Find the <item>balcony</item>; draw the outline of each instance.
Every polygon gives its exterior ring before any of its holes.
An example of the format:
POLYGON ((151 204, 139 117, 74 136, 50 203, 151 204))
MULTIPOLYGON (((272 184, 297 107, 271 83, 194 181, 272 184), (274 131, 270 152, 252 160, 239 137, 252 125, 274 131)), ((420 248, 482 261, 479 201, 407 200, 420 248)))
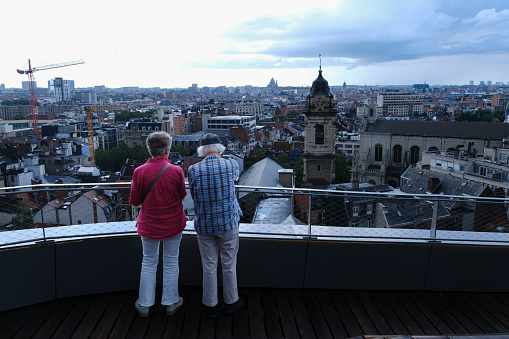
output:
POLYGON ((245 213, 245 220, 240 224, 241 240, 238 262, 238 283, 247 307, 232 316, 221 315, 215 323, 200 315, 201 291, 201 262, 192 224, 193 210, 192 201, 186 198, 184 205, 190 220, 184 232, 180 255, 180 286, 186 305, 173 317, 167 317, 156 306, 147 320, 137 317, 133 307, 137 292, 141 257, 141 244, 135 230, 135 221, 129 220, 134 214, 127 202, 128 183, 110 184, 40 185, 23 187, 17 192, 2 190, 0 203, 2 220, 15 215, 15 225, 28 224, 27 215, 37 228, 0 231, 0 294, 0 337, 43 337, 134 337, 171 335, 185 337, 265 337, 306 338, 404 335, 509 334, 509 268, 499 260, 509 253, 506 199, 425 195, 405 195, 389 192, 382 193, 253 187, 238 186, 238 194, 245 213), (374 217, 371 228, 347 227, 349 202, 357 202, 368 201, 374 208, 369 216, 360 209, 358 217, 374 217))

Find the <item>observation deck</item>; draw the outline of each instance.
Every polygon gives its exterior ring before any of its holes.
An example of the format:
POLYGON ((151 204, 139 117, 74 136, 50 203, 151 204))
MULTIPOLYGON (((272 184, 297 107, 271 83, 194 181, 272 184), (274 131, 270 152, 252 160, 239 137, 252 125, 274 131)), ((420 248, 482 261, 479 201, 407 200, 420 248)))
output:
POLYGON ((135 229, 134 214, 126 200, 129 183, 111 184, 35 185, 0 191, 0 218, 9 218, 8 201, 31 208, 30 217, 36 228, 12 230, 26 215, 21 207, 11 209, 16 220, 0 234, 0 337, 40 337, 45 338, 90 337, 275 338, 318 338, 460 336, 509 337, 509 269, 502 259, 509 255, 509 234, 505 233, 507 221, 500 217, 500 211, 507 211, 507 200, 498 198, 338 191, 237 186, 237 191, 247 219, 239 226, 241 235, 237 267, 239 292, 246 302, 245 307, 234 315, 220 315, 216 321, 206 319, 200 311, 201 297, 201 261, 192 222, 192 200, 186 198, 184 206, 191 220, 185 230, 180 249, 180 291, 185 306, 170 318, 155 304, 148 318, 140 318, 133 307, 137 294, 141 256, 141 243, 135 229), (373 227, 347 227, 352 225, 369 225, 373 227))

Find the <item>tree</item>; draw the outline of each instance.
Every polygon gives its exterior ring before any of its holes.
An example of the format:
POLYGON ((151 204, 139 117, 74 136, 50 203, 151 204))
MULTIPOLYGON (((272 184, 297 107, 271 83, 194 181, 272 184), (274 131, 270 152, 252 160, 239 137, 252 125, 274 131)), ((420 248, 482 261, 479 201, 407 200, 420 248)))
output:
POLYGON ((129 121, 130 119, 139 118, 152 117, 153 115, 156 111, 155 110, 151 110, 146 112, 136 111, 125 111, 125 110, 115 115, 115 121, 129 121))
POLYGON ((28 205, 25 201, 22 200, 17 203, 16 208, 16 216, 13 221, 13 230, 18 230, 30 228, 33 223, 32 217, 30 215, 30 209, 28 205))
POLYGON ((197 149, 197 146, 183 147, 185 146, 178 146, 173 144, 171 148, 171 152, 177 152, 181 154, 183 156, 190 155, 191 153, 191 151, 193 151, 197 149))
POLYGON ((253 164, 259 161, 264 159, 265 158, 265 154, 264 153, 265 149, 263 148, 258 148, 252 152, 251 156, 253 160, 253 164))
POLYGON ((278 162, 286 168, 290 168, 290 158, 288 154, 285 153, 283 154, 278 155, 275 157, 278 162))
POLYGON ((344 155, 337 155, 335 158, 335 175, 334 182, 337 183, 342 183, 349 182, 351 178, 351 170, 348 161, 344 155))
POLYGON ((132 159, 140 161, 144 161, 151 157, 147 149, 140 145, 130 148, 125 144, 121 144, 109 151, 102 148, 98 148, 95 152, 95 156, 96 164, 103 170, 108 170, 114 172, 119 171, 122 166, 126 161, 128 159, 132 159))
POLYGON ((12 100, 3 100, 1 103, 1 105, 6 106, 13 106, 22 105, 26 106, 30 105, 30 100, 26 99, 14 99, 12 100))
POLYGON ((301 187, 303 179, 303 171, 304 167, 303 156, 300 156, 295 164, 294 170, 295 168, 295 173, 296 187, 301 187))

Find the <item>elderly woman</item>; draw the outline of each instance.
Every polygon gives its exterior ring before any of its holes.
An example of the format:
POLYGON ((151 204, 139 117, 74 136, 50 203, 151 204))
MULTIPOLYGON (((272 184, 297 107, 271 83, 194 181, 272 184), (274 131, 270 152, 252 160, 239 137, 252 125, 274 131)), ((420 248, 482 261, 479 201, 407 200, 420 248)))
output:
POLYGON ((135 303, 135 308, 141 317, 147 317, 149 313, 149 307, 155 304, 156 277, 159 254, 159 244, 163 243, 163 290, 161 304, 166 307, 166 315, 173 315, 183 304, 183 298, 179 297, 178 286, 179 268, 178 264, 179 248, 182 236, 182 232, 185 227, 187 219, 183 209, 182 201, 186 195, 185 181, 183 171, 180 167, 172 165, 168 158, 170 151, 172 140, 171 136, 165 132, 154 132, 147 137, 146 143, 152 157, 143 165, 135 169, 132 181, 129 203, 134 206, 141 206, 137 222, 137 232, 141 236, 143 255, 140 278, 139 298, 135 303))

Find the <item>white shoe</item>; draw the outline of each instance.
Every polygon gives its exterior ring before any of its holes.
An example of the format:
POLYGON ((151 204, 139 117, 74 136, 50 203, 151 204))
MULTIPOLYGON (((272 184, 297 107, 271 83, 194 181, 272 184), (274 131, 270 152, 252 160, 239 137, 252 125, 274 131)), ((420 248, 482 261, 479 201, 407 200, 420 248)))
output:
POLYGON ((179 296, 179 300, 175 303, 171 305, 166 306, 166 315, 168 315, 169 316, 174 314, 182 307, 183 303, 183 298, 179 296))
POLYGON ((137 299, 135 303, 135 308, 140 316, 141 317, 148 317, 149 313, 149 308, 151 307, 141 306, 139 303, 139 299, 137 299))

